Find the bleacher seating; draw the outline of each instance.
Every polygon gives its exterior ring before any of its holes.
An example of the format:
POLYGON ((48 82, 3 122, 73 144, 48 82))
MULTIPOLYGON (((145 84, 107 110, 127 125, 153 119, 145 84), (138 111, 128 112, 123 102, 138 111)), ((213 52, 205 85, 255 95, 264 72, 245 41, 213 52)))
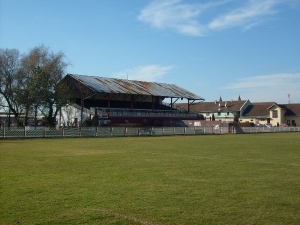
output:
MULTIPOLYGON (((88 109, 97 107, 98 108, 107 108, 108 106, 108 102, 104 100, 99 100, 95 101, 95 100, 86 99, 85 101, 84 99, 84 107, 88 109)), ((116 101, 112 100, 111 102, 110 100, 110 108, 130 109, 132 108, 131 102, 127 101, 116 101)), ((152 110, 153 106, 153 104, 150 102, 134 102, 133 105, 133 109, 145 109, 152 110)), ((177 111, 177 109, 171 108, 171 107, 164 104, 162 104, 154 103, 154 108, 156 110, 173 110, 177 111)), ((81 105, 81 103, 80 99, 76 99, 76 104, 81 105)))

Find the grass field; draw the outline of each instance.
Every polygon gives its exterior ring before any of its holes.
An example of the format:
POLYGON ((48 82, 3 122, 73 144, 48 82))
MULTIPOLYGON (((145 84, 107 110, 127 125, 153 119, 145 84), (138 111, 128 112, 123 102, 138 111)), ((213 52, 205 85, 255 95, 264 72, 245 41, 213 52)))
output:
POLYGON ((141 224, 145 225, 168 224, 292 224, 300 224, 300 133, 272 133, 270 134, 221 135, 153 137, 91 138, 53 139, 0 140, 1 185, 0 194, 0 224, 141 224))

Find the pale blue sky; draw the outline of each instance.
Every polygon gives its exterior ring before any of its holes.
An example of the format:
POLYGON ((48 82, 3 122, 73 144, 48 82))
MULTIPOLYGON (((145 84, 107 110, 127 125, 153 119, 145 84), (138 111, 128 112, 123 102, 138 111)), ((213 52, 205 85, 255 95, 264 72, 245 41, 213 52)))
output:
POLYGON ((237 100, 239 94, 242 99, 257 102, 274 101, 278 103, 287 103, 289 93, 291 102, 300 103, 300 0, 162 0, 156 1, 145 0, 0 0, 0 48, 17 48, 21 53, 28 52, 31 48, 43 44, 54 52, 63 51, 71 65, 66 72, 77 74, 105 77, 127 78, 136 80, 175 84, 203 97, 208 101, 213 101, 222 97, 223 100, 237 100))

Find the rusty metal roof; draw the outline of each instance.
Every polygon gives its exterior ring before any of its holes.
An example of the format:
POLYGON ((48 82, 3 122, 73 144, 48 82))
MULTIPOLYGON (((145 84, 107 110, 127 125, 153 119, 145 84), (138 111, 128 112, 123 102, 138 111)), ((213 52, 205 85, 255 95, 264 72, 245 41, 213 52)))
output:
POLYGON ((106 78, 94 76, 81 75, 71 74, 66 75, 75 79, 97 92, 112 93, 128 94, 139 95, 148 95, 165 97, 170 98, 183 98, 191 100, 205 100, 202 97, 190 92, 185 89, 173 84, 169 84, 152 82, 146 82, 142 81, 130 80, 111 78, 106 78))

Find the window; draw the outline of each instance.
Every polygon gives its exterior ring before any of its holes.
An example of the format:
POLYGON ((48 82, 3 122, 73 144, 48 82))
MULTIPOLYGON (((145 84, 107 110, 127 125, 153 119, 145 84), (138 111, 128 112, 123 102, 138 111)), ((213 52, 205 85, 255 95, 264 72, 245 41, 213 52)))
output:
POLYGON ((290 120, 287 120, 287 125, 291 126, 290 125, 290 120))
POLYGON ((278 111, 276 110, 272 110, 272 118, 278 118, 278 111))
POLYGON ((229 115, 229 112, 227 112, 227 115, 229 115))
POLYGON ((211 114, 208 112, 207 111, 206 116, 209 116, 211 114))

